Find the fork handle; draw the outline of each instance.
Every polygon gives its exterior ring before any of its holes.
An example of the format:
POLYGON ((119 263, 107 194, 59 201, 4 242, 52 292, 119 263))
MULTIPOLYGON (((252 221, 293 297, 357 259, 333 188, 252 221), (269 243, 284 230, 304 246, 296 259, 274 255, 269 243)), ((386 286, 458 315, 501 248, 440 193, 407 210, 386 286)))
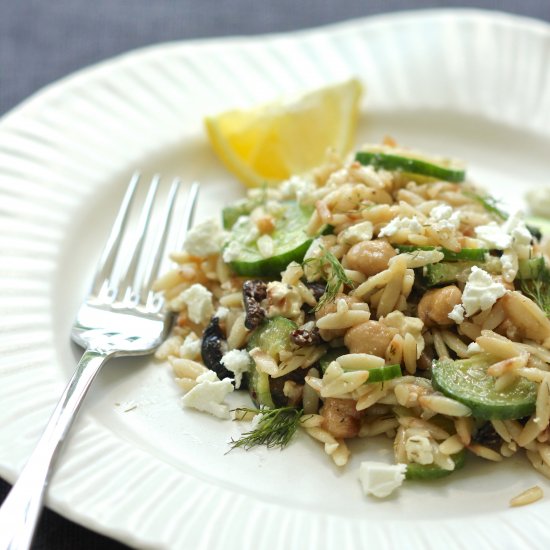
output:
POLYGON ((0 509, 0 550, 22 550, 30 547, 35 529, 41 512, 46 488, 54 461, 69 429, 77 413, 91 383, 109 356, 103 352, 92 350, 86 350, 81 358, 71 379, 65 389, 40 439, 17 480, 0 509))

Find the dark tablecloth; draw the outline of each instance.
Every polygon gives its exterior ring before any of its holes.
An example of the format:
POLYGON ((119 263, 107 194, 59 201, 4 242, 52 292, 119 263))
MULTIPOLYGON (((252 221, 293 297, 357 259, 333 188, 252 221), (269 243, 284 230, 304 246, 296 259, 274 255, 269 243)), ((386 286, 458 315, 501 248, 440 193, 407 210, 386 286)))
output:
MULTIPOLYGON (((216 36, 247 35, 295 30, 360 17, 399 10, 458 6, 500 10, 550 21, 550 2, 546 0, 527 0, 447 1, 411 0, 223 0, 0 0, 0 116, 45 85, 83 67, 132 49, 159 42, 216 36)), ((87 530, 46 509, 32 548, 44 550, 121 549, 123 545, 87 530)), ((10 486, 0 479, 0 502, 4 499, 10 486)))

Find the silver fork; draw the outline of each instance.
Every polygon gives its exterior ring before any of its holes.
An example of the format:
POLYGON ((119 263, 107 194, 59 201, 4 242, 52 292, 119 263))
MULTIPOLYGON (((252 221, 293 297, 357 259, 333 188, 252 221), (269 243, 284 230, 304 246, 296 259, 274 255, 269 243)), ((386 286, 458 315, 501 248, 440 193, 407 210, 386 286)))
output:
MULTIPOLYGON (((150 289, 158 274, 171 225, 172 216, 180 183, 177 179, 172 183, 163 213, 164 225, 157 233, 152 261, 144 254, 144 244, 150 231, 150 222, 160 178, 155 176, 150 185, 138 223, 136 243, 123 275, 118 277, 115 268, 119 262, 120 249, 129 217, 129 212, 139 180, 139 174, 135 174, 130 182, 98 266, 88 296, 81 305, 71 332, 71 338, 85 350, 38 443, 14 486, 0 509, 0 550, 29 549, 42 507, 45 491, 58 451, 76 415, 90 385, 106 361, 115 357, 151 354, 165 338, 170 327, 170 317, 163 309, 163 300, 150 289)), ((190 190, 183 216, 184 232, 191 226, 198 193, 198 184, 194 183, 190 190)))

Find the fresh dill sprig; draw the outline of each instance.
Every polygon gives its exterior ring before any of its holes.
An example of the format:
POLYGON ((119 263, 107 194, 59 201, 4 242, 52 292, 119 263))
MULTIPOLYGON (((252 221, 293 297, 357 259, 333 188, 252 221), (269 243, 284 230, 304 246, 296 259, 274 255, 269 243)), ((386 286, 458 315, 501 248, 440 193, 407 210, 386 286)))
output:
POLYGON ((335 255, 321 246, 322 255, 319 257, 309 258, 304 261, 304 265, 309 264, 317 264, 318 273, 323 274, 324 268, 328 265, 329 271, 326 288, 325 292, 315 308, 316 312, 326 304, 334 301, 343 284, 353 288, 355 283, 347 276, 343 267, 335 255))
POLYGON ((532 279, 528 280, 524 278, 521 279, 520 284, 522 293, 535 302, 546 315, 546 316, 550 318, 550 269, 545 266, 537 273, 532 274, 532 279))
POLYGON ((237 440, 231 439, 231 450, 239 447, 247 450, 255 446, 264 445, 269 448, 278 447, 282 449, 287 446, 297 430, 303 410, 290 407, 283 407, 272 409, 264 409, 242 408, 236 409, 236 411, 246 413, 255 413, 262 416, 255 428, 245 433, 237 440))
POLYGON ((473 191, 463 190, 463 195, 481 204, 486 211, 498 217, 503 221, 507 220, 509 216, 507 212, 499 208, 497 199, 489 195, 481 195, 474 192, 473 191))

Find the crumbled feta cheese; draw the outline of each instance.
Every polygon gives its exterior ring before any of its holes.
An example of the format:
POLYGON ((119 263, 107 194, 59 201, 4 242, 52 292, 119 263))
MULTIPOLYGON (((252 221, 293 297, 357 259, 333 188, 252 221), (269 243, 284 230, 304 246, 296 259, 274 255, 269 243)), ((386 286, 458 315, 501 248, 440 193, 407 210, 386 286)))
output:
POLYGON ((193 360, 197 358, 200 354, 201 350, 201 341, 194 333, 190 333, 185 339, 183 343, 180 347, 179 352, 180 357, 193 360))
POLYGON ((510 247, 512 242, 511 236, 504 230, 502 226, 493 221, 486 225, 477 226, 475 229, 475 234, 484 244, 488 248, 492 249, 503 250, 510 247))
POLYGON ((502 275, 504 280, 510 282, 514 280, 517 274, 519 266, 517 253, 512 249, 506 249, 503 253, 500 259, 501 266, 502 270, 502 275))
POLYGON ((267 313, 268 317, 282 316, 290 318, 295 318, 301 315, 302 311, 303 300, 297 288, 277 281, 268 282, 267 289, 267 313))
POLYGON ((184 250, 194 256, 201 257, 205 257, 219 253, 226 236, 224 232, 216 220, 210 219, 195 226, 188 232, 184 244, 184 250))
POLYGON ((339 236, 339 240, 349 245, 353 245, 360 242, 365 241, 371 240, 373 236, 373 224, 369 221, 365 221, 353 225, 344 230, 339 236))
POLYGON ((215 314, 215 318, 216 316, 220 322, 225 320, 226 319, 228 314, 229 314, 229 309, 225 307, 221 306, 216 310, 215 314))
POLYGON ((464 307, 460 304, 458 304, 453 307, 452 311, 447 316, 457 324, 461 324, 464 320, 464 316, 465 312, 464 307))
POLYGON ((518 210, 507 219, 503 226, 504 230, 510 235, 512 240, 511 247, 518 256, 519 259, 526 259, 530 257, 532 236, 525 223, 523 213, 518 210))
POLYGON ((420 435, 412 435, 407 440, 405 444, 405 449, 408 461, 420 464, 432 464, 434 461, 434 450, 431 442, 428 437, 420 435))
POLYGON ((403 230, 409 233, 421 233, 422 229, 422 225, 418 219, 416 215, 411 218, 405 217, 397 217, 390 221, 387 225, 383 227, 379 233, 378 237, 391 236, 395 235, 399 231, 403 230))
POLYGON ((282 182, 279 187, 284 199, 296 198, 298 202, 311 202, 314 197, 314 193, 316 189, 314 182, 307 180, 302 177, 294 175, 289 179, 282 182))
POLYGON ((223 402, 226 396, 235 389, 229 379, 219 380, 216 374, 212 370, 200 375, 196 380, 197 384, 182 398, 182 403, 185 407, 194 408, 200 411, 206 412, 223 419, 229 418, 229 406, 223 402))
POLYGON ((550 217, 550 185, 545 186, 541 186, 533 189, 526 193, 526 199, 532 212, 536 215, 546 217, 550 217))
POLYGON ((460 212, 455 212, 451 206, 445 204, 441 204, 432 209, 428 221, 436 232, 454 231, 460 227, 460 212))
POLYGON ((212 300, 212 293, 201 284, 196 283, 181 293, 179 297, 183 303, 187 306, 187 311, 189 319, 193 322, 199 324, 204 324, 210 319, 214 311, 212 300))
POLYGON ((232 240, 228 242, 223 251, 223 262, 229 263, 238 259, 241 253, 241 245, 236 240, 232 240))
POLYGON ((382 498, 388 496, 404 482, 407 465, 403 464, 390 465, 383 463, 371 461, 365 461, 360 464, 359 473, 359 478, 363 488, 364 493, 367 495, 371 494, 377 497, 382 498))
POLYGON ((229 351, 223 355, 221 362, 225 367, 235 375, 235 388, 240 388, 243 373, 250 371, 251 359, 246 350, 241 350, 235 349, 229 351))
POLYGON ((495 282, 491 276, 485 271, 476 266, 473 266, 465 286, 462 296, 462 302, 467 318, 480 311, 484 311, 488 309, 501 297, 506 293, 506 289, 501 283, 495 282))

